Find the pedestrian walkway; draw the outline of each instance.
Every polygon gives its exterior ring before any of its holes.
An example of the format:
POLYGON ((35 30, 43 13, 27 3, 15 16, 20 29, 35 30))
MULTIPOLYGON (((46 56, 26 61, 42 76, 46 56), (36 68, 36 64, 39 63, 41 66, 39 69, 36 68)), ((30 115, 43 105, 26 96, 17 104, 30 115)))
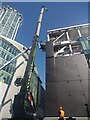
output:
MULTIPOLYGON (((58 117, 45 117, 44 120, 58 120, 58 117)), ((86 117, 76 117, 76 120, 88 120, 88 118, 86 117)), ((65 117, 64 120, 66 120, 67 117, 65 117)))

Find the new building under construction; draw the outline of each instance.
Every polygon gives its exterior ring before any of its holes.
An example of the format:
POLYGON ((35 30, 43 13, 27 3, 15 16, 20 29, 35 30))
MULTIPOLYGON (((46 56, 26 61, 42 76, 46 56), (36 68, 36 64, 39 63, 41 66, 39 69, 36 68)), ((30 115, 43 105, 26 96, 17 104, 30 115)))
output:
POLYGON ((58 29, 50 30, 47 32, 47 42, 45 43, 41 43, 41 45, 42 49, 46 51, 46 117, 53 117, 58 116, 58 114, 59 106, 63 106, 63 108, 65 112, 65 116, 68 117, 82 117, 89 116, 89 109, 88 98, 89 100, 88 93, 88 84, 90 79, 89 78, 89 74, 90 68, 89 70, 90 63, 89 65, 90 59, 90 35, 88 31, 89 31, 89 24, 82 24, 84 25, 79 25, 62 28, 58 29))

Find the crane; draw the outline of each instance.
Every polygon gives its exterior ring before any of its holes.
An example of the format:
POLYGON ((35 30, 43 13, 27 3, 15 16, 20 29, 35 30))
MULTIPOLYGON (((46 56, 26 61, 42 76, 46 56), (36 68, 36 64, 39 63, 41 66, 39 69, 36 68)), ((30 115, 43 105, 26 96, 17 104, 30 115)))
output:
MULTIPOLYGON (((41 24, 44 11, 45 10, 46 10, 48 9, 44 6, 42 6, 39 18, 37 24, 36 30, 35 33, 32 43, 32 45, 29 55, 27 62, 26 70, 24 76, 21 87, 20 91, 17 96, 16 94, 15 97, 13 106, 14 114, 13 118, 25 118, 25 108, 24 106, 25 102, 25 98, 29 92, 32 98, 32 95, 30 91, 30 80, 34 65, 34 61, 36 53, 36 49, 38 44, 38 40, 40 32, 41 24), (20 104, 19 102, 20 100, 20 104)), ((33 107, 30 112, 33 113, 35 112, 35 107, 33 107)))

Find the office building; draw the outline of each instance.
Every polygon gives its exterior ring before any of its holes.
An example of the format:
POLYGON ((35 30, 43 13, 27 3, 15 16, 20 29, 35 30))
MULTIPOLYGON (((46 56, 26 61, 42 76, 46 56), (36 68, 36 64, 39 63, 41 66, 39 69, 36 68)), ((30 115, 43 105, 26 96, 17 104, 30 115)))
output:
MULTIPOLYGON (((0 67, 1 67, 6 63, 12 59, 16 56, 21 52, 23 51, 24 46, 19 43, 15 41, 13 41, 15 39, 18 29, 22 22, 22 15, 16 10, 8 6, 4 7, 1 7, 0 10, 0 67), (13 40, 11 40, 12 38, 13 40)), ((0 71, 0 119, 4 117, 4 118, 11 117, 10 109, 12 105, 14 97, 14 95, 18 93, 20 89, 20 87, 18 88, 15 87, 14 83, 17 78, 17 77, 22 78, 24 74, 25 69, 22 69, 22 66, 25 67, 26 64, 25 61, 23 65, 19 66, 18 66, 21 60, 21 62, 25 59, 21 56, 20 58, 13 60, 13 62, 9 64, 9 65, 5 67, 1 70, 0 71), (21 70, 22 74, 19 74, 19 70, 17 73, 17 68, 20 68, 21 66, 21 70)))
MULTIPOLYGON (((6 42, 3 36, 0 36, 0 67, 5 64, 5 63, 9 61, 13 58, 21 52, 10 43, 7 41, 6 42)), ((9 84, 13 74, 15 70, 17 60, 14 60, 10 65, 6 67, 2 70, 0 72, 0 81, 5 83, 8 84, 9 84)))
MULTIPOLYGON (((25 72, 25 70, 27 63, 26 59, 28 59, 28 55, 26 52, 24 55, 19 57, 19 58, 15 60, 7 66, 4 69, 0 70, 0 104, 1 108, 0 111, 0 118, 10 118, 12 115, 12 106, 14 98, 14 95, 18 94, 20 90, 21 86, 17 86, 15 83, 15 82, 17 79, 22 80, 25 72)), ((17 42, 1 35, 0 36, 0 66, 2 66, 7 62, 9 61, 25 49, 27 49, 24 46, 17 42)))
POLYGON ((0 8, 0 34, 4 36, 14 40, 16 36, 18 29, 22 22, 22 16, 17 10, 12 8, 8 6, 7 6, 0 8))
MULTIPOLYGON (((1 7, 0 10, 0 67, 1 67, 6 63, 16 56, 21 52, 23 51, 24 46, 15 41, 10 40, 13 39, 14 40, 16 36, 18 29, 22 22, 22 15, 18 13, 18 11, 8 6, 4 7, 1 7), (10 37, 11 39, 9 39, 10 37)), ((16 90, 18 91, 18 89, 15 89, 14 84, 13 78, 15 81, 16 77, 14 79, 14 75, 18 72, 16 72, 17 67, 19 67, 18 65, 18 61, 20 58, 17 60, 18 59, 13 60, 13 62, 9 64, 9 65, 5 67, 1 70, 0 71, 0 113, 1 111, 0 116, 1 119, 2 117, 2 116, 7 118, 9 116, 10 118, 10 111, 9 111, 10 109, 7 110, 7 108, 10 108, 11 103, 12 105, 14 94, 17 93, 16 90), (6 101, 9 101, 7 100, 12 100, 6 104, 6 106, 4 105, 6 101), (9 92, 10 89, 10 94, 9 92), (5 114, 6 113, 8 114, 5 114)), ((22 74, 21 76, 23 76, 24 75, 23 71, 25 71, 26 70, 22 70, 22 74)), ((20 61, 24 60, 21 56, 22 60, 20 61)))

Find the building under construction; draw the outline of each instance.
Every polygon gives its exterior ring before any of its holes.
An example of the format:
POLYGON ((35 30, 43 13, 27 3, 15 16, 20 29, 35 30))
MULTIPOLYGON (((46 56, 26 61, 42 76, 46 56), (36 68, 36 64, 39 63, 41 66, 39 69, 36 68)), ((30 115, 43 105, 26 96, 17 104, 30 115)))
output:
POLYGON ((65 112, 65 116, 68 117, 82 117, 89 116, 89 109, 88 98, 89 100, 88 93, 88 84, 90 79, 89 78, 89 74, 90 68, 89 70, 90 64, 89 65, 90 59, 90 35, 88 31, 89 31, 89 24, 82 24, 84 25, 79 25, 62 28, 58 29, 50 30, 47 32, 47 42, 45 43, 41 43, 42 50, 46 51, 46 117, 53 117, 58 116, 58 114, 59 106, 63 106, 63 108, 65 112))

